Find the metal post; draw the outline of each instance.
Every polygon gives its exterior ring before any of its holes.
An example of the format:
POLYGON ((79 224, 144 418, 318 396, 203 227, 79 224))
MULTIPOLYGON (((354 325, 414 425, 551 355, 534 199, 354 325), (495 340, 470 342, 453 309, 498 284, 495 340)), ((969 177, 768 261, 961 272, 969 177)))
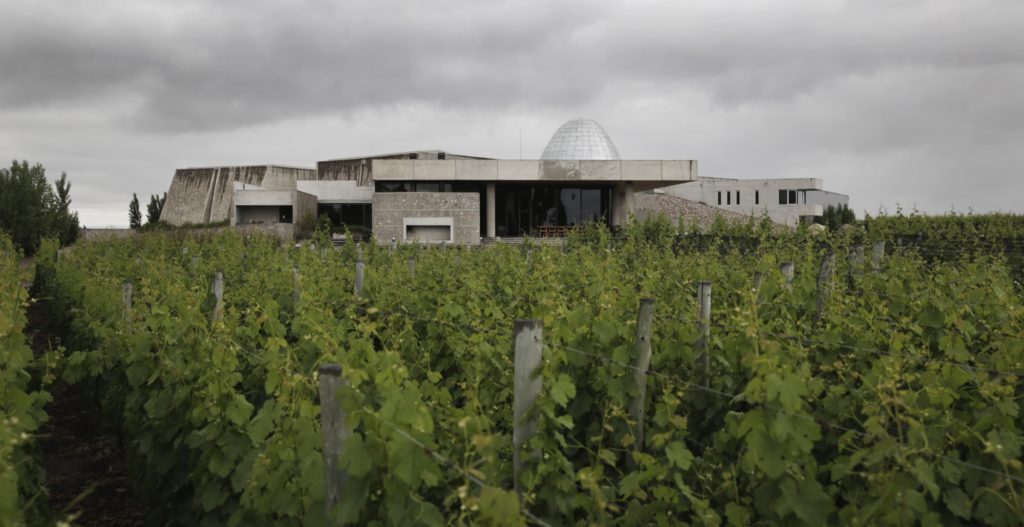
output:
POLYGON ((533 406, 542 388, 542 378, 539 370, 542 357, 542 324, 540 320, 517 320, 514 327, 515 333, 514 379, 513 453, 514 489, 521 496, 520 474, 523 463, 521 448, 536 431, 537 421, 535 417, 526 420, 527 415, 533 406))

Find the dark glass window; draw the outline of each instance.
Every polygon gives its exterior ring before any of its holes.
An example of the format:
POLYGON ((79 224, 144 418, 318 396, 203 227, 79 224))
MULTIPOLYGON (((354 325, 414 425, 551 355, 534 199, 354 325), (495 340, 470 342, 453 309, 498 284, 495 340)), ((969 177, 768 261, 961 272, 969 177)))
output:
POLYGON ((740 205, 740 191, 737 191, 736 194, 736 204, 739 205, 740 205))
POLYGON ((759 204, 759 191, 755 191, 755 205, 758 204, 759 204))
POLYGON ((415 192, 437 192, 441 191, 441 187, 440 183, 436 182, 415 182, 415 192))
POLYGON ((530 235, 537 226, 578 226, 590 221, 599 221, 607 225, 610 219, 612 189, 609 187, 587 188, 573 186, 549 185, 498 184, 496 189, 495 234, 499 236, 517 236, 530 235))
POLYGON ((595 222, 599 222, 603 220, 602 215, 603 206, 602 193, 602 189, 582 189, 581 214, 581 223, 595 222))
POLYGON ((783 205, 787 204, 787 195, 788 195, 786 190, 779 190, 779 204, 783 205))
POLYGON ((790 190, 789 193, 789 203, 792 204, 797 204, 797 191, 795 190, 790 190))
POLYGON ((279 223, 287 223, 289 224, 293 222, 292 211, 292 206, 279 206, 279 223))
POLYGON ((564 212, 564 218, 561 225, 577 226, 582 224, 582 208, 581 190, 578 188, 567 188, 561 190, 560 200, 562 208, 564 212))
POLYGON ((727 191, 726 194, 727 201, 727 205, 731 205, 731 197, 732 193, 731 191, 727 191))
MULTIPOLYGON (((410 190, 405 182, 377 181, 376 184, 376 192, 406 192, 410 190)), ((407 185, 411 185, 411 183, 407 185)))
POLYGON ((722 204, 722 192, 720 191, 718 191, 717 196, 717 204, 720 205, 722 204))

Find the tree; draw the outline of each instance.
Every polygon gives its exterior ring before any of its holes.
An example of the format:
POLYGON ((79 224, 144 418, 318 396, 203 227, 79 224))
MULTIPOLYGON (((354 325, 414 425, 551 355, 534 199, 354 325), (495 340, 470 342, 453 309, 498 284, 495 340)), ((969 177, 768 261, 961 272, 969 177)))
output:
POLYGON ((0 229, 7 232, 15 244, 26 254, 35 254, 43 237, 52 235, 53 212, 56 199, 52 189, 45 177, 45 169, 39 164, 31 166, 25 161, 19 162, 13 161, 10 169, 0 169, 0 229))
POLYGON ((80 228, 78 216, 77 212, 71 211, 70 206, 71 202, 70 193, 71 184, 67 180, 66 173, 62 173, 61 178, 55 183, 56 199, 54 215, 54 226, 55 232, 63 245, 68 245, 76 241, 79 235, 80 228))
POLYGON ((71 199, 70 194, 71 185, 65 172, 51 187, 46 178, 44 166, 37 164, 31 167, 27 161, 13 161, 10 169, 0 169, 0 230, 7 232, 19 249, 27 255, 35 254, 43 237, 57 237, 63 246, 72 243, 77 239, 79 232, 78 214, 70 210, 71 199))
POLYGON ((131 229, 136 229, 141 227, 141 221, 142 219, 139 202, 136 194, 133 193, 133 198, 129 206, 129 221, 131 229))
POLYGON ((159 222, 166 199, 166 194, 165 192, 161 198, 155 195, 151 195, 151 199, 147 206, 147 224, 155 224, 159 222))
POLYGON ((815 223, 823 224, 831 230, 837 229, 843 225, 850 224, 856 221, 855 213, 846 204, 842 204, 837 207, 830 204, 824 211, 823 215, 815 218, 815 223))

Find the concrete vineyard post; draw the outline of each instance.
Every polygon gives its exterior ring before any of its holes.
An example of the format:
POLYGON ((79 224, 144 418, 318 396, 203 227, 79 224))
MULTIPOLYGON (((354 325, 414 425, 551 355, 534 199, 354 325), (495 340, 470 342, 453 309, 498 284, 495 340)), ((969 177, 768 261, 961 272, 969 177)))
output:
POLYGON ((631 401, 630 410, 630 415, 635 424, 635 450, 642 451, 644 447, 644 428, 647 374, 651 358, 651 347, 652 329, 655 301, 649 298, 640 299, 635 340, 635 360, 633 374, 633 381, 637 388, 637 396, 631 401))
POLYGON ((132 282, 128 281, 124 281, 122 284, 122 298, 124 310, 124 319, 127 323, 131 321, 133 286, 132 282))
POLYGON ((828 298, 829 284, 833 271, 835 256, 834 252, 829 252, 823 257, 817 279, 817 300, 815 313, 813 319, 813 325, 818 326, 826 303, 828 298))
POLYGON ((527 415, 533 406, 542 388, 542 380, 539 369, 541 365, 542 353, 542 324, 540 320, 517 320, 514 327, 515 335, 514 368, 513 463, 515 491, 521 496, 520 474, 523 467, 522 447, 536 431, 537 421, 535 417, 526 420, 527 415))
POLYGON ((364 275, 365 265, 360 256, 356 263, 355 272, 354 293, 357 298, 361 296, 364 282, 364 275))
POLYGON ((224 282, 223 271, 218 271, 215 276, 212 287, 212 291, 215 297, 216 301, 213 314, 213 320, 215 321, 220 320, 223 316, 224 305, 223 304, 224 282))
POLYGON ((297 267, 293 266, 292 269, 292 283, 293 289, 292 294, 293 304, 298 303, 300 287, 299 286, 299 271, 297 267))
POLYGON ((864 249, 863 245, 857 244, 852 249, 848 255, 848 280, 852 286, 860 279, 863 273, 864 257, 864 249))
POLYGON ((882 262, 884 258, 886 241, 882 240, 874 243, 873 247, 872 262, 872 268, 875 273, 881 272, 882 262))
POLYGON ((392 237, 390 248, 391 251, 394 252, 396 248, 397 244, 397 242, 396 237, 392 237))
POLYGON ((414 279, 415 277, 415 267, 416 267, 414 258, 409 258, 408 261, 408 270, 410 279, 414 279))
POLYGON ((791 288, 794 280, 795 272, 795 266, 793 262, 782 262, 779 268, 784 280, 785 287, 789 289, 791 288))
POLYGON ((709 348, 710 338, 711 310, 711 293, 712 285, 710 281, 700 281, 698 284, 698 293, 699 309, 697 325, 698 329, 698 339, 697 346, 701 353, 699 360, 703 376, 702 383, 704 387, 710 387, 710 352, 709 348))
POLYGON ((325 507, 329 526, 338 524, 333 520, 333 512, 341 500, 347 480, 347 473, 339 467, 339 457, 349 434, 346 425, 346 416, 338 401, 338 390, 344 382, 340 377, 341 367, 337 364, 324 364, 319 367, 318 381, 321 413, 321 425, 323 440, 323 454, 325 466, 325 507))
POLYGON ((763 283, 764 273, 760 271, 756 271, 753 276, 753 290, 755 294, 759 294, 760 289, 763 283))

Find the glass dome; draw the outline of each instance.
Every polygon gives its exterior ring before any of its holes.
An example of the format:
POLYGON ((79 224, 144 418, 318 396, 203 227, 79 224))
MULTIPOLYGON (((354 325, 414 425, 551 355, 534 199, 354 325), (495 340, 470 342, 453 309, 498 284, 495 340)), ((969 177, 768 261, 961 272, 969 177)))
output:
POLYGON ((617 149, 609 136, 598 122, 589 119, 577 118, 565 123, 557 130, 547 144, 541 156, 541 160, 620 160, 617 149))

